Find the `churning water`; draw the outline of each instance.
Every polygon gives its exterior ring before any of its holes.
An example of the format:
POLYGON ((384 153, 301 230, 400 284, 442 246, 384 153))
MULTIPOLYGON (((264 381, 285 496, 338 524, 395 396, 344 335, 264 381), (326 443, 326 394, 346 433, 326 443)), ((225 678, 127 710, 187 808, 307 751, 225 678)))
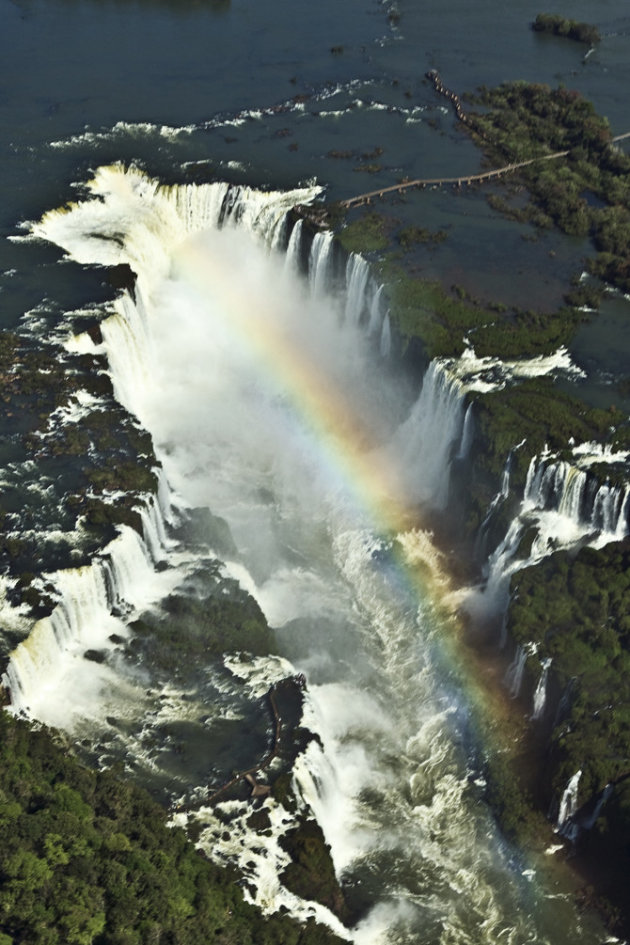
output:
POLYGON ((385 311, 375 312, 381 293, 353 256, 338 277, 331 240, 311 254, 311 278, 299 275, 282 250, 297 254, 287 223, 288 208, 313 198, 315 190, 264 193, 220 184, 163 187, 134 168, 101 167, 78 205, 49 213, 32 229, 35 236, 55 243, 80 264, 128 264, 137 275, 136 285, 112 304, 98 346, 87 336, 71 337, 68 347, 105 353, 118 398, 151 434, 163 471, 159 500, 143 509, 144 541, 128 528, 93 566, 56 576, 63 603, 14 651, 8 674, 15 707, 68 730, 104 761, 122 756, 131 772, 172 800, 202 799, 192 817, 202 825, 200 843, 211 856, 239 863, 254 900, 269 911, 284 906, 303 919, 311 913, 357 943, 453 943, 594 942, 596 933, 581 924, 561 897, 552 900, 499 837, 482 797, 478 752, 461 683, 440 641, 444 631, 429 582, 413 579, 402 563, 407 495, 441 506, 451 455, 465 449, 466 427, 460 388, 434 364, 415 400, 388 370, 381 343, 385 311), (289 893, 278 880, 287 858, 277 840, 290 826, 289 814, 268 798, 271 832, 263 838, 248 829, 246 803, 203 804, 205 785, 264 752, 265 726, 258 701, 274 681, 299 670, 308 680, 303 723, 319 735, 296 760, 294 781, 303 806, 316 816, 330 845, 336 871, 363 915, 355 929, 345 929, 327 909, 289 893), (178 585, 194 596, 195 583, 228 585, 234 577, 256 598, 278 637, 280 656, 252 658, 233 653, 191 666, 166 667, 127 658, 118 643, 133 633, 128 623, 164 598, 178 585), (228 522, 237 550, 220 564, 211 553, 174 540, 170 526, 182 510, 205 506, 228 522), (81 659, 88 646, 109 653, 104 663, 81 659), (249 740, 238 744, 239 720, 250 730, 249 740))
MULTIPOLYGON (((14 653, 7 673, 16 709, 65 728, 103 765, 117 760, 166 801, 190 803, 203 829, 199 840, 210 855, 237 863, 261 907, 315 915, 361 945, 380 943, 600 943, 604 937, 504 845, 483 802, 479 752, 460 680, 442 644, 444 628, 434 606, 435 584, 412 578, 400 560, 431 552, 427 536, 407 531, 406 499, 439 507, 446 497, 450 456, 467 453, 471 415, 462 411, 464 379, 434 363, 420 391, 392 378, 390 325, 382 293, 360 257, 340 269, 328 236, 306 247, 300 223, 287 233, 287 209, 314 196, 313 174, 333 200, 409 178, 476 171, 479 154, 422 76, 435 66, 458 92, 516 77, 581 88, 618 133, 626 131, 627 15, 617 0, 600 7, 605 41, 583 62, 583 50, 533 35, 528 23, 540 9, 533 0, 513 5, 357 0, 262 4, 248 0, 203 4, 1 1, 3 65, 12 83, 0 106, 8 146, 0 150, 2 235, 65 201, 91 168, 121 160, 150 169, 152 175, 104 166, 72 212, 53 212, 32 228, 38 239, 0 243, 1 322, 43 340, 62 336, 87 301, 104 320, 99 350, 106 355, 118 398, 151 433, 162 469, 158 499, 140 507, 143 535, 127 527, 89 566, 51 575, 62 601, 14 653), (308 677, 303 723, 319 734, 293 767, 297 790, 326 832, 338 873, 363 919, 346 932, 328 910, 290 894, 278 880, 288 858, 277 840, 291 826, 287 812, 267 798, 270 835, 256 835, 246 823, 252 809, 238 802, 203 806, 207 790, 267 751, 270 725, 261 701, 272 682, 298 670, 308 677), (167 601, 175 589, 193 599, 237 595, 236 580, 255 597, 276 632, 279 654, 249 659, 237 653, 166 665, 131 625, 139 617, 172 620, 167 601), (236 551, 187 543, 176 530, 182 510, 205 506, 228 521, 236 551), (134 292, 104 306, 100 266, 127 262, 138 275, 134 292), (271 194, 223 184, 163 187, 152 180, 219 180, 277 187, 271 194), (51 243, 63 248, 76 265, 59 265, 51 243), (374 174, 355 174, 368 161, 374 174), (104 661, 85 660, 89 648, 104 661)), ((479 192, 409 194, 391 212, 403 222, 448 229, 448 240, 427 261, 428 271, 461 282, 464 257, 474 293, 499 291, 525 307, 559 297, 582 249, 550 236, 528 245, 530 268, 523 261, 522 230, 499 219, 479 192)), ((44 509, 58 527, 53 486, 32 461, 13 473, 25 481, 31 518, 44 509)), ((5 607, 2 627, 15 637, 28 631, 28 618, 5 607)), ((552 464, 534 469, 531 494, 542 497, 552 464)), ((566 14, 589 21, 594 5, 576 0, 566 14)), ((69 350, 94 351, 89 336, 67 338, 69 350)), ((69 413, 78 413, 92 396, 78 391, 69 413)), ((609 378, 602 372, 600 393, 607 403, 609 378)), ((79 540, 58 530, 45 540, 79 540)), ((500 576, 512 565, 508 541, 500 576)), ((526 511, 542 520, 547 504, 526 511)))

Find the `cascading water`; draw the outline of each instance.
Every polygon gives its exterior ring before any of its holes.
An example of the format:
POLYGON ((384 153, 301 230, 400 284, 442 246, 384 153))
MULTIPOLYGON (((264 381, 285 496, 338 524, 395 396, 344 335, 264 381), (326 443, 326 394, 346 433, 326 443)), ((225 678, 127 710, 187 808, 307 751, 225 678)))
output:
POLYGON ((80 692, 77 712, 86 712, 86 703, 98 702, 97 692, 111 683, 110 670, 99 663, 83 659, 86 650, 111 648, 110 636, 126 634, 125 622, 115 614, 137 612, 167 594, 173 587, 175 573, 156 573, 154 566, 167 549, 168 539, 162 541, 163 527, 154 502, 149 502, 142 516, 148 527, 144 539, 128 526, 121 526, 120 533, 91 565, 50 575, 61 599, 50 616, 37 621, 26 639, 12 652, 3 682, 7 686, 14 710, 45 720, 50 724, 65 724, 73 710, 67 691, 80 692))
POLYGON ((391 327, 389 313, 384 316, 381 333, 379 349, 382 357, 385 358, 389 357, 391 350, 391 327))
POLYGON ((508 600, 509 580, 520 563, 514 560, 526 526, 520 518, 515 518, 511 522, 505 537, 489 557, 487 564, 487 578, 483 594, 485 605, 490 612, 494 610, 500 612, 504 610, 507 605, 508 600))
POLYGON ((510 693, 510 696, 515 699, 520 695, 524 672, 528 657, 535 654, 536 650, 536 645, 532 643, 528 643, 524 645, 519 644, 517 648, 515 656, 506 673, 505 681, 510 693))
POLYGON ((364 258, 356 254, 351 254, 348 258, 346 270, 346 294, 345 317, 350 325, 357 325, 366 307, 366 290, 369 284, 370 274, 369 266, 364 258))
MULTIPOLYGON (((505 536, 489 557, 486 566, 487 579, 481 598, 471 602, 471 608, 500 613, 507 607, 510 578, 518 570, 536 563, 556 550, 572 547, 585 540, 594 547, 601 547, 611 541, 623 539, 630 531, 630 487, 602 484, 574 464, 564 461, 550 461, 548 454, 539 457, 534 456, 530 462, 520 510, 511 523, 505 536), (517 557, 523 536, 529 528, 533 534, 527 558, 517 557)), ((482 524, 482 531, 503 495, 503 484, 501 490, 495 497, 482 524)))
POLYGON ((474 436, 474 429, 473 406, 471 402, 467 407, 464 419, 460 446, 457 455, 457 460, 463 460, 468 457, 472 444, 474 436))
MULTIPOLYGON (((589 929, 572 921, 561 900, 548 901, 513 865, 479 796, 467 707, 441 645, 443 630, 428 594, 400 567, 396 541, 397 510, 408 500, 444 504, 450 463, 465 428, 462 386, 439 362, 429 368, 418 400, 393 438, 391 428, 403 411, 398 390, 378 375, 379 357, 360 322, 366 303, 361 265, 341 312, 331 299, 301 284, 267 246, 278 241, 287 208, 310 195, 228 191, 223 185, 163 189, 137 171, 112 168, 99 171, 92 185, 93 199, 46 217, 34 230, 84 264, 128 263, 138 276, 133 295, 122 293, 101 329, 116 395, 150 432, 172 493, 161 483, 158 506, 146 507, 146 542, 124 530, 117 542, 133 544, 156 581, 181 581, 187 565, 179 565, 157 509, 204 507, 226 519, 239 552, 220 569, 210 555, 187 553, 199 574, 223 595, 235 576, 256 598, 275 631, 282 656, 252 658, 231 653, 206 664, 178 667, 183 677, 117 657, 101 665, 100 710, 83 711, 82 736, 124 747, 145 772, 167 779, 166 767, 185 764, 170 744, 181 726, 201 737, 238 719, 278 679, 297 668, 309 678, 304 720, 319 737, 298 760, 293 774, 299 799, 318 815, 338 871, 358 897, 365 918, 345 935, 360 944, 557 942, 556 930, 570 928, 572 942, 595 942, 589 929), (171 566, 158 574, 148 565, 157 555, 171 566)), ((289 815, 267 798, 271 836, 250 838, 248 805, 231 802, 197 808, 201 843, 209 855, 238 862, 255 901, 268 911, 282 907, 305 919, 312 914, 339 930, 339 922, 326 910, 287 892, 277 877, 287 860, 277 843, 289 815)), ((58 579, 68 626, 77 653, 121 633, 122 619, 112 617, 104 562, 117 563, 108 573, 117 599, 137 609, 156 599, 136 584, 138 560, 128 567, 112 548, 84 579, 71 573, 58 579)), ((214 764, 217 740, 176 783, 183 794, 208 782, 207 755, 214 764)), ((55 657, 66 675, 83 671, 72 649, 55 657)), ((24 700, 33 716, 47 718, 48 700, 24 700)), ((242 737, 230 737, 224 765, 229 771, 242 737)), ((41 682, 41 669, 33 662, 29 685, 31 694, 41 682)), ((75 719, 58 711, 57 721, 76 732, 75 719)), ((30 636, 25 650, 39 650, 38 633, 30 636)))
POLYGON ((298 219, 292 228, 285 254, 285 268, 297 274, 300 270, 302 241, 303 219, 298 219))
POLYGON ((534 457, 531 462, 526 484, 524 497, 525 505, 535 509, 554 511, 585 533, 597 532, 602 534, 601 544, 613 538, 622 538, 628 533, 629 527, 628 515, 629 495, 628 487, 612 486, 608 483, 601 483, 589 476, 587 472, 568 462, 564 461, 550 463, 543 458, 534 457))
POLYGON ((609 783, 605 785, 604 789, 600 793, 595 803, 591 814, 582 821, 580 825, 583 829, 588 830, 592 829, 600 815, 603 808, 612 794, 613 790, 613 785, 609 783))
POLYGON ((455 444, 460 441, 464 422, 464 387, 449 371, 447 366, 436 360, 431 363, 424 377, 420 394, 407 419, 396 432, 393 443, 407 477, 406 486, 408 495, 417 501, 427 503, 438 509, 444 508, 448 498, 450 464, 455 444))
POLYGON ((315 234, 311 245, 309 263, 309 280, 312 292, 316 296, 321 294, 330 283, 332 262, 333 234, 330 230, 315 234))
MULTIPOLYGON (((509 496, 510 482, 510 473, 512 461, 513 450, 510 450, 504 468, 501 480, 501 486, 499 490, 493 497, 489 505, 481 524, 475 540, 475 559, 480 560, 485 559, 487 540, 487 534, 490 523, 496 510, 509 496)), ((488 571, 492 572, 492 563, 488 561, 488 571)))
POLYGON ((541 672, 534 694, 532 716, 532 720, 540 720, 543 716, 546 704, 547 684, 549 669, 552 662, 551 658, 548 657, 542 660, 541 668, 541 672))
POLYGON ((381 309, 384 286, 380 285, 375 291, 369 306, 369 311, 368 334, 376 334, 380 332, 382 338, 384 318, 383 313, 381 309))
POLYGON ((570 840, 576 839, 578 828, 572 818, 578 808, 578 797, 579 783, 583 772, 579 769, 569 780, 561 798, 556 826, 556 831, 570 840))

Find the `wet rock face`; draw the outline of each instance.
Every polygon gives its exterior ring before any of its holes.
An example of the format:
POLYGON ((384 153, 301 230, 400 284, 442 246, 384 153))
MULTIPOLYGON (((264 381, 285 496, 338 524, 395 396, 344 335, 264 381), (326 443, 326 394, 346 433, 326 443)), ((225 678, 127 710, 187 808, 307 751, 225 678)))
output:
POLYGON ((329 908, 343 922, 349 924, 353 918, 341 888, 335 876, 329 847, 326 843, 321 829, 315 820, 304 816, 299 819, 297 828, 284 835, 280 842, 282 847, 289 853, 292 861, 280 877, 289 890, 306 899, 313 899, 329 908))
POLYGON ((99 650, 90 649, 85 651, 83 655, 85 660, 91 661, 97 663, 104 663, 107 655, 105 651, 99 650))
MULTIPOLYGON (((113 398, 112 386, 101 357, 87 354, 73 355, 52 343, 43 345, 36 338, 5 332, 0 337, 0 398, 5 406, 0 421, 0 443, 5 459, 5 480, 0 506, 0 572, 13 579, 7 594, 11 605, 25 604, 37 618, 51 612, 55 600, 32 583, 37 574, 83 565, 114 536, 117 525, 126 524, 141 532, 140 516, 134 509, 141 495, 156 491, 155 461, 151 439, 113 398)), ((101 336, 98 324, 89 329, 93 341, 101 336)), ((119 275, 129 281, 129 273, 119 275)))

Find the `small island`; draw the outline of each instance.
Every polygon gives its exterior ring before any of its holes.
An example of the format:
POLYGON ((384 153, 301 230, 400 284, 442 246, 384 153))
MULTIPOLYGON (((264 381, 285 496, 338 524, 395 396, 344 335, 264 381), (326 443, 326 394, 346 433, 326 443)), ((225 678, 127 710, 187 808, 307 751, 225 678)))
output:
POLYGON ((539 13, 532 24, 532 29, 537 32, 549 33, 553 35, 563 37, 592 46, 599 42, 601 37, 597 28, 590 24, 565 18, 557 14, 539 13))

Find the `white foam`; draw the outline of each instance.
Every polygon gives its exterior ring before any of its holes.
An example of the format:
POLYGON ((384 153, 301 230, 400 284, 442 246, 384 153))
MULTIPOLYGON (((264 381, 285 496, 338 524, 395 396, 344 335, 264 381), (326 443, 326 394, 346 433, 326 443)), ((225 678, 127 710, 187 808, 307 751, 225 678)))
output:
MULTIPOLYGON (((492 824, 471 785, 464 746, 465 708, 452 687, 445 688, 438 658, 440 625, 431 603, 411 593, 350 484, 342 450, 322 449, 322 443, 346 444, 332 418, 305 408, 296 396, 323 392, 339 411, 343 433, 362 431, 366 459, 385 449, 393 418, 402 415, 400 399, 374 369, 381 359, 367 340, 373 295, 363 282, 352 286, 353 305, 348 314, 326 293, 313 298, 269 249, 277 243, 288 207, 314 197, 318 188, 268 195, 222 185, 162 187, 133 168, 109 167, 97 171, 87 200, 67 211, 48 214, 34 229, 39 236, 57 242, 77 261, 102 264, 125 262, 138 274, 133 298, 124 292, 101 329, 117 396, 153 435, 156 450, 178 502, 187 507, 206 506, 227 520, 240 553, 223 572, 238 578, 277 622, 296 655, 292 665, 282 658, 258 660, 230 654, 224 662, 231 675, 215 685, 223 693, 238 684, 255 698, 265 694, 272 679, 313 666, 306 699, 305 720, 319 735, 295 764, 295 783, 305 804, 318 815, 338 871, 358 880, 364 867, 379 879, 374 907, 355 935, 360 943, 383 941, 385 920, 400 926, 408 940, 435 921, 445 941, 467 941, 473 931, 489 943, 533 939, 536 921, 517 909, 521 879, 513 876, 492 824), (319 648, 328 652, 327 677, 313 661, 319 648)), ((287 860, 276 839, 291 821, 285 811, 268 802, 273 831, 265 845, 245 825, 250 810, 237 802, 224 802, 219 810, 231 818, 230 829, 210 808, 199 813, 207 855, 237 863, 254 890, 247 893, 265 910, 285 907, 302 918, 312 915, 340 930, 326 909, 291 895, 277 879, 287 860)), ((464 423, 463 382, 449 364, 434 365, 424 384, 424 406, 414 405, 404 429, 406 444, 421 430, 407 459, 426 464, 430 500, 442 501, 450 456, 460 448, 464 423)), ((134 605, 135 568, 120 568, 121 598, 134 605)), ((404 450, 395 448, 388 454, 399 463, 404 450)), ((363 267, 353 259, 351 272, 363 276, 363 267)), ((418 495, 424 484, 411 476, 418 495)))

